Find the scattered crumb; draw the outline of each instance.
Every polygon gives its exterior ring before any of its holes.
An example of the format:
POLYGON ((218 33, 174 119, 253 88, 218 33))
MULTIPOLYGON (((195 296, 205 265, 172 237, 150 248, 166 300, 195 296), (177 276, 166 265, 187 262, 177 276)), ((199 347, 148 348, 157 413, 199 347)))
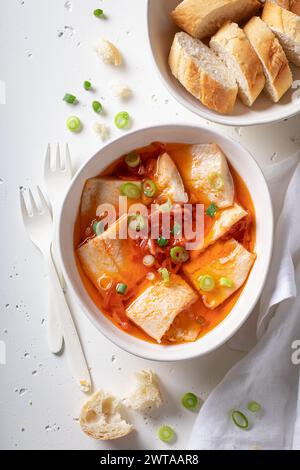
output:
POLYGON ((98 43, 96 47, 96 52, 98 56, 103 62, 107 64, 111 64, 117 67, 121 65, 122 63, 122 57, 120 52, 116 46, 109 41, 104 39, 101 39, 98 43))
POLYGON ((132 91, 129 87, 129 86, 124 83, 120 81, 118 82, 116 82, 111 85, 111 88, 115 96, 121 99, 125 100, 129 99, 132 95, 132 91))
POLYGON ((96 135, 98 135, 103 141, 107 140, 110 136, 110 131, 109 127, 106 124, 97 122, 93 124, 93 129, 96 135))
POLYGON ((85 393, 89 393, 91 389, 91 384, 86 380, 80 380, 80 384, 81 390, 85 393))

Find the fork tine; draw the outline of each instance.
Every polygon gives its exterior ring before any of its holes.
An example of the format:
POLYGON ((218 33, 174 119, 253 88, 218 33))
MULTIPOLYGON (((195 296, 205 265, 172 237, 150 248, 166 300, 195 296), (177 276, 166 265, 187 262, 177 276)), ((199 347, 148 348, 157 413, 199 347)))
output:
POLYGON ((39 186, 37 184, 37 191, 39 196, 40 202, 40 204, 42 212, 50 212, 49 207, 43 193, 42 192, 39 186))
POLYGON ((60 169, 61 169, 61 160, 60 147, 58 143, 57 145, 56 154, 55 169, 56 171, 60 169))
POLYGON ((66 142, 65 151, 65 170, 69 173, 71 174, 72 172, 71 159, 69 147, 67 143, 66 142))
POLYGON ((51 150, 50 143, 48 143, 46 153, 44 165, 44 172, 51 169, 51 150))
POLYGON ((31 189, 28 190, 30 204, 30 208, 32 215, 37 215, 39 213, 39 209, 38 208, 35 200, 32 193, 31 189))
POLYGON ((24 197, 23 193, 24 192, 20 191, 20 205, 23 218, 24 222, 27 217, 28 219, 28 212, 24 197))

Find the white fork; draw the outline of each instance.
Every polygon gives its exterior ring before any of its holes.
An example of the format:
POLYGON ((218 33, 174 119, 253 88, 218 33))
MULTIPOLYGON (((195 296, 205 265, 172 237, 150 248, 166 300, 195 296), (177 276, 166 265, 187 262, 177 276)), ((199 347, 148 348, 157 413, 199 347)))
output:
POLYGON ((53 291, 55 292, 57 304, 59 307, 61 324, 68 353, 69 360, 73 375, 81 389, 86 392, 91 389, 91 382, 90 375, 80 341, 68 306, 66 301, 52 257, 51 250, 53 222, 51 214, 45 199, 39 187, 37 187, 38 196, 38 202, 36 202, 30 189, 28 190, 29 202, 27 207, 24 197, 23 192, 20 192, 20 200, 21 210, 25 227, 31 240, 44 256, 49 270, 49 278, 53 291))
MULTIPOLYGON (((51 162, 51 147, 48 143, 44 165, 44 180, 46 192, 52 208, 53 222, 52 254, 60 280, 62 286, 64 287, 65 283, 61 272, 59 268, 59 260, 57 247, 58 233, 58 222, 61 205, 66 189, 72 178, 71 159, 68 144, 66 144, 64 156, 61 159, 60 145, 57 145, 55 160, 51 162)), ((48 342, 50 350, 55 353, 59 352, 62 347, 63 340, 59 317, 59 312, 57 311, 56 300, 52 290, 50 290, 50 295, 48 309, 48 317, 49 321, 48 334, 48 342)))

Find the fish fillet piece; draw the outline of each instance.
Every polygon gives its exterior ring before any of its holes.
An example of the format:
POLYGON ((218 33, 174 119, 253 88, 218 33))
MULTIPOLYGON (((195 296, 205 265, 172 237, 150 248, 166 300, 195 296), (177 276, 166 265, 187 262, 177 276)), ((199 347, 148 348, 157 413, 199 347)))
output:
POLYGON ((108 228, 104 233, 89 240, 77 249, 77 253, 82 266, 87 275, 97 288, 99 288, 99 281, 104 275, 113 280, 119 282, 124 282, 131 288, 147 274, 147 269, 143 264, 141 259, 137 256, 133 240, 129 239, 120 239, 120 228, 127 224, 127 215, 124 215, 108 228))
MULTIPOLYGON (((80 227, 84 230, 95 216, 98 206, 102 204, 111 204, 117 211, 119 205, 120 187, 127 181, 111 177, 96 177, 87 180, 84 187, 81 200, 80 215, 80 227)), ((127 204, 129 208, 134 203, 138 202, 140 201, 127 199, 127 204)), ((141 187, 141 181, 130 181, 140 187, 141 187)))
POLYGON ((210 309, 214 309, 222 303, 244 284, 255 260, 256 256, 248 251, 234 239, 226 241, 220 240, 208 248, 205 252, 201 254, 195 259, 187 263, 183 267, 184 273, 199 292, 205 305, 210 309), (201 290, 200 283, 201 276, 211 276, 216 286, 209 292, 201 290), (233 284, 229 287, 220 285, 220 278, 225 278, 233 284))
POLYGON ((207 204, 214 203, 219 208, 223 208, 231 206, 234 201, 234 182, 229 168, 227 162, 226 156, 217 144, 198 144, 186 146, 184 150, 184 157, 182 154, 182 149, 171 153, 182 177, 185 188, 190 193, 191 203, 202 203, 207 204))
POLYGON ((172 274, 169 282, 157 281, 151 285, 147 284, 144 289, 128 307, 126 311, 128 318, 159 343, 164 335, 168 330, 176 317, 179 313, 194 303, 199 298, 193 290, 180 276, 172 274))
POLYGON ((157 161, 157 165, 155 174, 154 179, 162 195, 169 199, 173 202, 180 203, 184 203, 188 202, 188 196, 185 191, 184 185, 180 174, 175 164, 172 159, 168 153, 163 153, 165 154, 160 155, 157 161))

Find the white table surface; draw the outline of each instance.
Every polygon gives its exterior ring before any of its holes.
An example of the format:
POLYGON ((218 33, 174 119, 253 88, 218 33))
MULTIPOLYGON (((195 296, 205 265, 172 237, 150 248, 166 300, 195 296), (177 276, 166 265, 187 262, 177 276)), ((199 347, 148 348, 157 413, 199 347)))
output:
POLYGON ((202 358, 180 363, 152 363, 131 356, 109 343, 74 306, 74 313, 93 378, 95 388, 104 388, 116 393, 121 390, 125 394, 134 383, 133 372, 145 368, 153 368, 159 376, 166 405, 147 419, 142 416, 131 416, 138 430, 126 438, 110 443, 96 442, 83 434, 76 420, 85 397, 78 389, 70 375, 67 360, 67 351, 57 357, 48 352, 45 340, 45 315, 46 281, 41 257, 27 237, 22 225, 19 208, 19 187, 33 185, 41 181, 44 155, 47 142, 69 142, 75 169, 104 144, 90 129, 97 118, 89 106, 93 96, 82 90, 82 81, 90 78, 96 89, 95 95, 103 104, 107 112, 105 122, 111 126, 111 138, 116 138, 122 133, 113 126, 113 116, 124 107, 133 115, 133 129, 154 124, 170 122, 206 124, 240 141, 255 157, 262 167, 284 158, 300 147, 300 116, 275 125, 238 129, 228 128, 205 122, 180 106, 165 90, 154 70, 148 53, 145 20, 145 0, 70 0, 1 0, 0 15, 0 80, 6 84, 6 104, 0 104, 0 154, 1 265, 0 292, 0 340, 6 343, 7 365, 0 365, 0 449, 167 449, 166 445, 156 439, 155 430, 160 424, 167 423, 175 428, 178 436, 173 448, 185 448, 195 415, 183 409, 179 403, 180 394, 192 390, 204 398, 221 379, 232 365, 242 357, 242 353, 231 351, 227 345, 202 358), (92 48, 100 36, 111 40, 119 46, 125 58, 125 66, 119 70, 102 64, 92 48), (66 117, 74 112, 62 100, 65 91, 76 94, 81 100, 74 111, 82 118, 85 127, 80 135, 71 135, 65 128, 66 117), (134 92, 132 100, 123 105, 112 94, 109 85, 118 78, 128 83, 134 92), (103 8, 109 17, 105 20, 95 19, 92 11, 98 7, 103 8))

